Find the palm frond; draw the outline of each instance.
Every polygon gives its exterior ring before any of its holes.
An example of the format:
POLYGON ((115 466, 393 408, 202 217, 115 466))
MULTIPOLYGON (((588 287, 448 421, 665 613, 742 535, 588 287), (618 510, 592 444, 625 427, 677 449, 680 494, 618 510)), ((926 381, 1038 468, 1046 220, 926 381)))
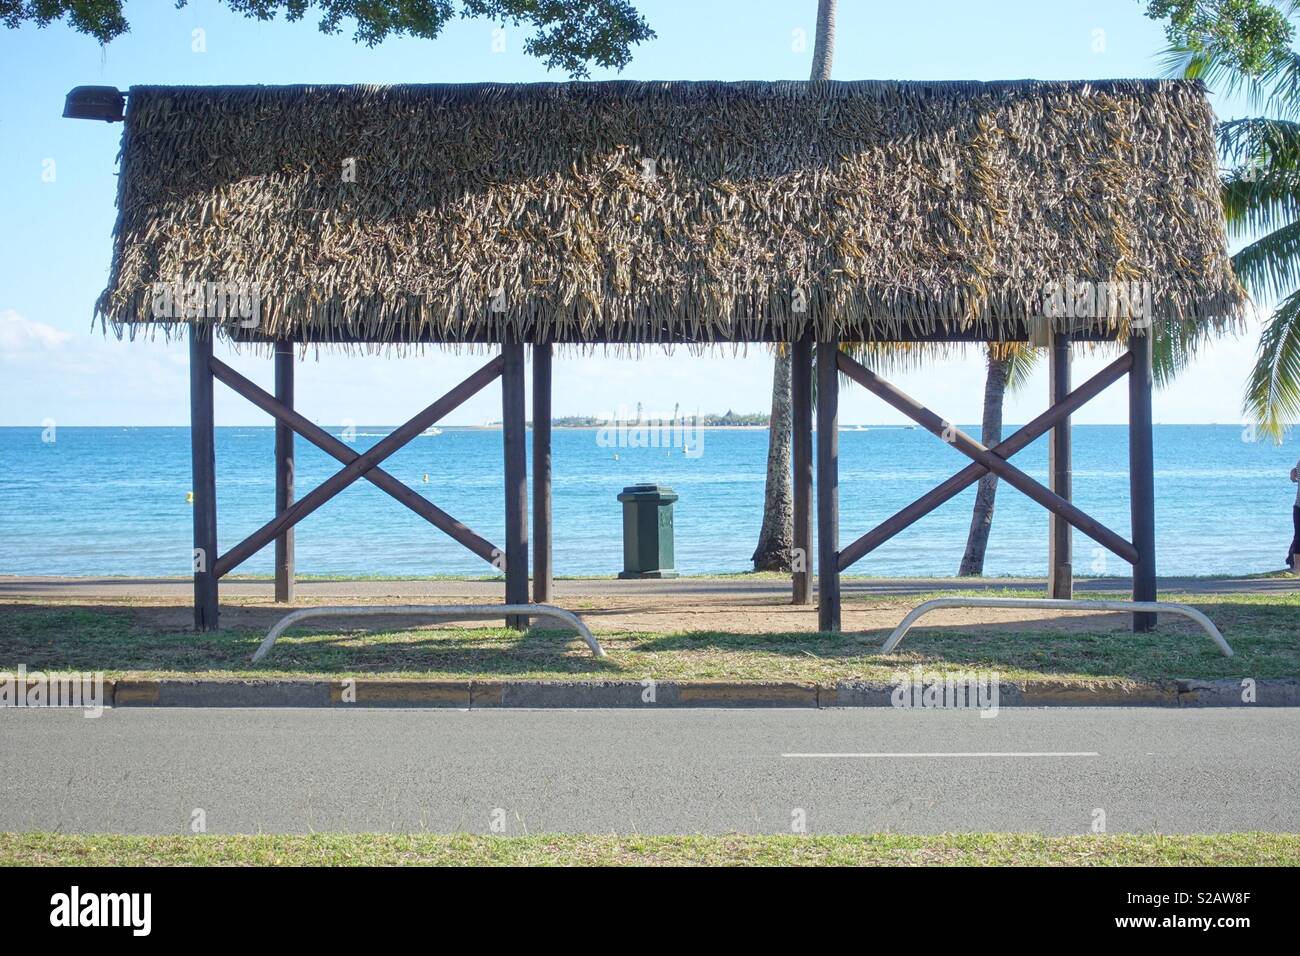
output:
POLYGON ((1283 301, 1263 328, 1254 366, 1248 381, 1244 405, 1245 412, 1252 417, 1260 431, 1279 442, 1287 430, 1300 416, 1300 291, 1296 291, 1283 301))
POLYGON ((989 343, 990 356, 1007 360, 1006 389, 1008 393, 1018 393, 1029 383, 1042 355, 1041 350, 1034 348, 1025 342, 989 343))
POLYGON ((1234 271, 1255 298, 1281 298, 1300 288, 1300 220, 1293 220, 1253 242, 1232 256, 1234 271))
POLYGON ((1267 160, 1271 166, 1300 169, 1300 122, 1268 117, 1246 117, 1218 123, 1217 134, 1220 148, 1231 162, 1239 163, 1255 160, 1267 160))
POLYGON ((1226 328, 1216 328, 1192 322, 1170 321, 1153 324, 1152 355, 1153 376, 1155 385, 1160 388, 1167 387, 1187 369, 1203 346, 1226 336, 1230 330, 1226 328))
POLYGON ((1166 76, 1200 80, 1217 92, 1232 96, 1243 95, 1253 110, 1281 116, 1300 117, 1300 56, 1293 51, 1279 52, 1260 73, 1253 75, 1242 73, 1229 58, 1211 50, 1194 50, 1183 45, 1171 44, 1158 56, 1166 76))
POLYGON ((1222 183, 1221 197, 1230 236, 1234 238, 1250 238, 1262 232, 1274 230, 1300 216, 1300 172, 1275 174, 1250 167, 1239 167, 1225 176, 1222 183))
MULTIPOLYGON (((1227 329, 1197 329, 1190 323, 1165 324, 1161 323, 1155 326, 1155 333, 1152 343, 1152 358, 1154 383, 1157 388, 1165 388, 1187 369, 1202 346, 1212 341, 1223 338, 1227 333, 1227 329)), ((1123 341, 1108 340, 1075 343, 1074 347, 1090 357, 1104 359, 1108 362, 1118 357, 1128 349, 1128 344, 1123 341)))
POLYGON ((1219 124, 1217 135, 1220 149, 1226 161, 1236 166, 1224 176, 1222 199, 1230 233, 1238 238, 1247 238, 1295 219, 1300 210, 1300 123, 1269 118, 1256 117, 1235 120, 1219 124))

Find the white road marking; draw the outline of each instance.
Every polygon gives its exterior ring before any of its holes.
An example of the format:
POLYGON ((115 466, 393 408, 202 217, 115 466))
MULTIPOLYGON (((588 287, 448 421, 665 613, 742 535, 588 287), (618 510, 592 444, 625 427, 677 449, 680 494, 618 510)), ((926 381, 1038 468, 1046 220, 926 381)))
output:
POLYGON ((1097 757, 1101 755, 1097 752, 865 752, 863 753, 782 753, 783 758, 942 758, 946 757, 961 758, 999 758, 1022 757, 1030 758, 1047 757, 1097 757))

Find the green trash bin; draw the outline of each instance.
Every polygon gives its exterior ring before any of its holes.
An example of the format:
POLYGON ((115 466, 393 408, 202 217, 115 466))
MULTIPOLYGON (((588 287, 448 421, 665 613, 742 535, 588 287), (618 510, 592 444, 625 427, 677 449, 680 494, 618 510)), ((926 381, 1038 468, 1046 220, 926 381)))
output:
POLYGON ((673 507, 679 496, 669 487, 656 484, 639 484, 625 488, 618 498, 623 504, 623 525, 624 569, 618 576, 622 579, 653 578, 675 578, 673 507))

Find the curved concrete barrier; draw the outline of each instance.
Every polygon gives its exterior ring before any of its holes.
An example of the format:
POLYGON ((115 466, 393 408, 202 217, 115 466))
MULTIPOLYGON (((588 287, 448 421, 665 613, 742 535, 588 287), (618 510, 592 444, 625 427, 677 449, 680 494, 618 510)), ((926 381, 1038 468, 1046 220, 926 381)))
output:
POLYGON ((894 650, 918 619, 933 610, 950 607, 979 607, 1095 611, 1146 612, 1181 615, 1199 624, 1216 644, 1225 657, 1234 657, 1234 652, 1212 621, 1197 609, 1182 604, 1159 602, 1092 600, 940 597, 923 602, 907 614, 881 647, 881 653, 888 653, 894 650))
POLYGON ((582 620, 575 613, 551 605, 539 604, 490 604, 486 605, 393 605, 371 606, 325 606, 305 608, 289 613, 270 629, 251 659, 255 662, 263 658, 286 629, 302 620, 319 617, 368 616, 394 615, 425 616, 447 621, 495 619, 513 616, 553 619, 573 628, 583 639, 597 658, 606 656, 601 646, 582 620))

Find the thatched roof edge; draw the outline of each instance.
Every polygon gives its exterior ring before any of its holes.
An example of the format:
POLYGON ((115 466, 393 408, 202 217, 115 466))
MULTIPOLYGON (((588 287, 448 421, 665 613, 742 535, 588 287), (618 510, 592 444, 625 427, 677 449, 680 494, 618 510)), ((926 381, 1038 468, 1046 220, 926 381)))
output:
MULTIPOLYGON (((111 275, 96 316, 116 333, 152 324, 167 332, 186 322, 155 314, 156 283, 227 278, 240 265, 262 292, 260 332, 318 342, 475 343, 517 335, 528 341, 643 343, 789 340, 810 329, 820 338, 885 340, 979 328, 992 337, 1015 338, 1043 312, 1045 280, 1154 285, 1154 319, 1224 326, 1240 320, 1246 298, 1227 261, 1210 112, 1202 83, 1176 80, 857 81, 619 81, 591 83, 132 87, 125 127, 111 275), (636 121, 670 170, 652 187, 638 181, 638 145, 615 142, 636 121), (329 180, 349 146, 363 146, 378 178, 343 186, 329 180), (788 160, 777 159, 755 118, 780 107, 795 144, 788 160), (402 136, 409 117, 410 142, 369 143, 376 129, 402 136), (448 158, 411 156, 431 136, 448 158), (551 232, 587 230, 548 247, 551 232), (673 116, 692 121, 689 132, 673 128, 673 116), (556 155, 567 147, 575 158, 570 169, 556 155), (955 183, 934 167, 951 161, 955 183), (722 250, 695 248, 722 236, 722 250), (925 228, 907 235, 908 216, 925 228), (391 254, 374 253, 391 236, 391 254)), ((1123 336, 1130 315, 1050 317, 1057 329, 1123 336)))

